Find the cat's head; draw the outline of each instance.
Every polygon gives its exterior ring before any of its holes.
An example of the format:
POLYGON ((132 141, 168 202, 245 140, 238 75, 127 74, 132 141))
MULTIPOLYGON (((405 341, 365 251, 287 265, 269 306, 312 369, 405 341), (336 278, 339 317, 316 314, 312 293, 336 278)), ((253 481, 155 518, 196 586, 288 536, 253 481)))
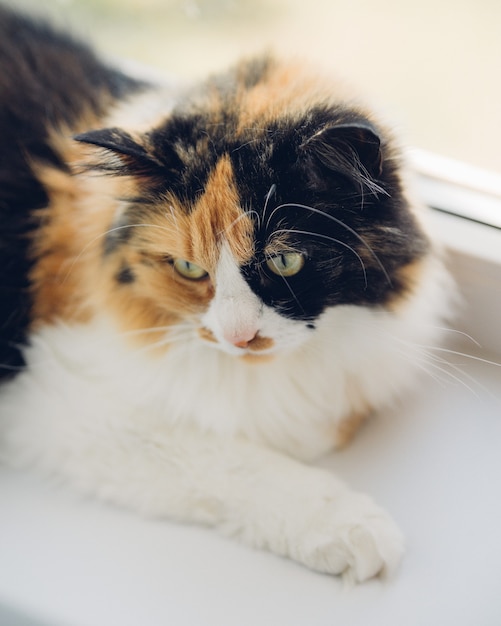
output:
POLYGON ((263 60, 246 64, 183 97, 171 113, 146 132, 139 133, 118 128, 91 131, 78 136, 78 140, 104 149, 99 169, 135 180, 135 195, 122 203, 107 236, 103 253, 106 265, 113 268, 113 296, 133 327, 146 328, 185 326, 196 330, 200 339, 233 355, 269 354, 296 346, 309 338, 327 308, 348 305, 389 309, 412 288, 409 268, 418 266, 428 249, 428 242, 407 202, 400 175, 398 153, 386 131, 358 107, 337 98, 336 90, 286 65, 263 60))

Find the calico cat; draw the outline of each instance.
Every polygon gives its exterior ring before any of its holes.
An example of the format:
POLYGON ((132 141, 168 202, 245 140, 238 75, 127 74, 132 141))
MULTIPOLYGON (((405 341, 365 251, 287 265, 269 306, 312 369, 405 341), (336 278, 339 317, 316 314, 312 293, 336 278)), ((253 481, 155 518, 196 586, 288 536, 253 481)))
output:
POLYGON ((425 211, 407 191, 402 155, 390 131, 343 86, 307 67, 266 56, 247 61, 198 85, 174 89, 138 80, 105 65, 85 46, 46 25, 1 8, 0 13, 0 128, 2 134, 0 176, 0 450, 4 462, 57 474, 81 490, 145 514, 210 525, 253 546, 265 548, 325 573, 345 573, 358 582, 396 567, 402 552, 402 535, 390 517, 368 497, 351 491, 341 480, 307 462, 347 442, 361 421, 374 410, 381 410, 413 383, 424 362, 413 346, 438 342, 449 307, 450 280, 425 223, 425 211))

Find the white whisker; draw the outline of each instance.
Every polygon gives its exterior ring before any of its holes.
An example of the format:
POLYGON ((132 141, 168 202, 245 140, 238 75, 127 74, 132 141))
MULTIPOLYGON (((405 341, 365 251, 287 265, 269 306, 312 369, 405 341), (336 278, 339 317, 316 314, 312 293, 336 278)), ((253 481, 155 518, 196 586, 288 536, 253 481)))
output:
POLYGON ((467 339, 477 346, 478 348, 482 347, 480 343, 469 334, 460 330, 448 327, 434 326, 430 325, 429 327, 444 332, 453 333, 461 336, 467 339))
POLYGON ((246 211, 242 213, 236 218, 224 229, 218 232, 217 235, 219 237, 223 234, 228 233, 230 230, 232 228, 242 219, 251 215, 256 215, 259 221, 259 216, 257 212, 254 210, 249 210, 251 211, 246 211))
POLYGON ((433 350, 467 358, 468 359, 480 362, 498 367, 501 367, 501 363, 493 361, 480 357, 472 355, 458 351, 449 349, 444 347, 436 346, 429 346, 417 344, 415 345, 419 347, 428 350, 433 350))
POLYGON ((135 329, 123 332, 118 335, 124 337, 131 337, 157 333, 158 332, 172 333, 185 330, 189 330, 193 329, 193 324, 189 322, 185 322, 181 323, 177 323, 170 325, 161 326, 144 328, 140 329, 135 329))
MULTIPOLYGON (((265 202, 263 210, 262 220, 264 221, 271 197, 276 193, 276 184, 272 184, 266 195, 265 200, 265 202)), ((269 222, 267 222, 266 228, 268 228, 268 226, 269 222)))
MULTIPOLYGON (((438 371, 445 375, 452 381, 461 385, 478 398, 479 394, 475 391, 475 387, 491 397, 495 397, 490 390, 479 382, 476 378, 454 363, 432 352, 436 351, 453 355, 462 356, 471 360, 499 367, 501 364, 489 360, 439 346, 428 346, 403 339, 384 329, 378 328, 379 333, 393 343, 393 351, 401 356, 431 377, 434 380, 443 384, 445 380, 437 378, 430 370, 438 371), (398 348, 399 343, 403 348, 398 348), (469 386, 466 381, 471 382, 469 386)), ((467 334, 448 328, 444 328, 432 325, 428 327, 444 331, 458 332, 459 334, 471 339, 467 334)), ((375 322, 369 326, 377 329, 379 325, 375 322)))
MULTIPOLYGON (((482 384, 474 377, 466 372, 458 366, 440 357, 428 353, 427 355, 430 360, 441 363, 452 369, 462 376, 468 380, 481 390, 488 395, 493 398, 495 397, 489 389, 482 384)), ((465 387, 470 388, 464 381, 460 381, 465 387)), ((450 372, 446 373, 451 376, 450 372)), ((478 393, 474 395, 478 397, 478 393)))
POLYGON ((137 348, 132 351, 133 354, 142 354, 160 348, 172 345, 176 343, 185 342, 193 337, 193 332, 183 331, 185 332, 172 335, 167 335, 163 337, 159 340, 143 346, 137 348))
MULTIPOLYGON (((472 355, 438 346, 428 346, 407 341, 394 336, 389 333, 384 333, 389 335, 393 340, 409 348, 408 359, 417 364, 416 357, 425 361, 428 367, 432 367, 439 370, 453 380, 466 388, 477 397, 479 396, 472 386, 468 385, 463 379, 470 381, 473 385, 488 395, 493 397, 492 393, 474 377, 469 374, 456 364, 433 353, 435 351, 461 356, 476 361, 496 366, 501 366, 501 364, 494 362, 472 355), (455 371, 457 375, 453 374, 451 370, 455 371)), ((452 329, 442 329, 445 330, 454 330, 452 329)))
MULTIPOLYGON (((444 367, 442 367, 432 360, 428 360, 428 366, 436 369, 445 374, 450 378, 457 382, 459 385, 464 387, 468 390, 477 398, 479 398, 479 395, 474 389, 458 376, 449 371, 444 367)), ((460 373, 470 379, 476 384, 482 387, 473 377, 468 377, 463 371, 459 370, 460 373)), ((443 362, 444 365, 452 365, 447 362, 443 362)))
MULTIPOLYGON (((169 204, 170 215, 171 215, 174 222, 175 227, 178 234, 180 233, 179 223, 178 222, 176 212, 174 206, 171 204, 169 204)), ((168 219, 168 214, 165 214, 166 218, 168 219)))

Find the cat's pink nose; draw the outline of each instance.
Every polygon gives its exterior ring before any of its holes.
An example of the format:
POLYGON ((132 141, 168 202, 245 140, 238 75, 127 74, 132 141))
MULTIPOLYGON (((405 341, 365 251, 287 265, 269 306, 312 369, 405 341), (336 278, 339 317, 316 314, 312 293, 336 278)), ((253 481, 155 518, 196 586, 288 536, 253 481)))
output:
POLYGON ((225 339, 237 347, 243 348, 247 348, 249 344, 257 335, 257 331, 252 329, 247 331, 243 331, 237 334, 234 334, 230 336, 225 336, 225 339))

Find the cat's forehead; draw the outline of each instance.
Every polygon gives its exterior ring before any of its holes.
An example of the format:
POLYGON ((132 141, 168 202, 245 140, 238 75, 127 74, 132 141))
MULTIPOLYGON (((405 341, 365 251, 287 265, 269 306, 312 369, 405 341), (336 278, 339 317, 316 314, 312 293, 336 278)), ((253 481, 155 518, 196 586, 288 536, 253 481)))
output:
POLYGON ((271 173, 275 176, 286 175, 292 164, 297 161, 302 144, 327 124, 334 123, 353 113, 350 107, 339 107, 331 102, 332 96, 314 74, 302 72, 300 66, 271 62, 245 63, 226 75, 210 81, 201 89, 186 94, 168 115, 148 135, 157 156, 176 174, 166 181, 173 192, 191 200, 198 195, 221 158, 228 156, 240 183, 250 183, 263 200, 271 185, 279 181, 268 178, 271 173))
POLYGON ((199 265, 211 274, 215 273, 222 248, 225 244, 239 267, 248 264, 255 255, 255 233, 256 223, 254 211, 247 209, 248 198, 243 197, 236 180, 234 164, 227 153, 216 159, 206 174, 204 181, 191 196, 184 185, 179 191, 174 187, 155 200, 138 198, 130 203, 123 203, 115 216, 113 224, 106 237, 105 254, 111 254, 130 243, 134 249, 158 259, 165 257, 186 259, 199 265))
POLYGON ((193 249, 193 254, 205 269, 214 271, 219 258, 219 251, 222 244, 226 243, 233 256, 239 265, 247 263, 252 257, 254 253, 254 225, 250 217, 242 210, 241 202, 235 181, 233 166, 228 156, 224 155, 217 161, 209 175, 204 191, 193 204, 188 216, 189 222, 189 239, 193 249))

